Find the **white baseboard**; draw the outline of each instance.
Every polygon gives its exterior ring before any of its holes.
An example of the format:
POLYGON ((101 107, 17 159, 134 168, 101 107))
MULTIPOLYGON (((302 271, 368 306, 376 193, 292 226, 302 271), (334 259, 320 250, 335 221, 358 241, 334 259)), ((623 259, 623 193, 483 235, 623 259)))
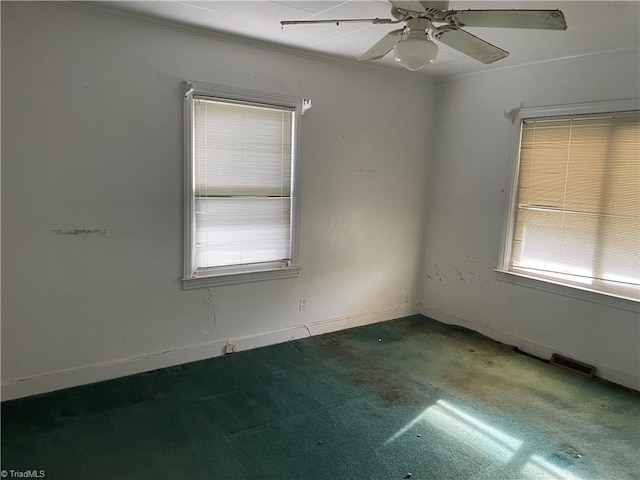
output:
POLYGON ((613 367, 556 346, 544 344, 527 338, 522 337, 472 319, 463 317, 438 309, 426 306, 420 306, 420 314, 446 324, 456 325, 468 328, 500 342, 517 347, 522 351, 540 358, 549 360, 554 352, 586 363, 596 367, 596 376, 631 389, 640 390, 640 376, 613 367))
MULTIPOLYGON (((28 377, 9 380, 2 382, 1 396, 2 401, 14 399, 102 381, 219 356, 223 355, 227 339, 222 339, 209 342, 182 347, 74 368, 28 377)), ((228 340, 236 345, 236 351, 242 351, 292 340, 349 328, 376 323, 419 313, 419 305, 403 305, 373 312, 367 312, 290 327, 283 329, 240 338, 233 338, 228 340)))

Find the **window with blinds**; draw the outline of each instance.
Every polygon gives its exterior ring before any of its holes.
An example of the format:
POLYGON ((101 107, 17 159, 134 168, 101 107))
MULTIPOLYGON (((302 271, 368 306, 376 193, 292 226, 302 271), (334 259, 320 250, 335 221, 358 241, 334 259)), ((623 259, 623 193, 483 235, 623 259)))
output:
POLYGON ((618 296, 637 298, 640 285, 640 111, 603 114, 590 114, 549 118, 526 119, 522 120, 517 187, 517 199, 509 266, 510 271, 559 281, 618 296))
POLYGON ((291 258, 291 207, 293 110, 231 103, 196 97, 193 104, 194 128, 195 252, 194 265, 196 270, 225 266, 269 263, 273 262, 288 263, 291 258))
POLYGON ((298 171, 296 167, 300 117, 311 105, 310 101, 300 98, 195 82, 185 82, 184 109, 185 207, 184 254, 182 286, 186 289, 295 277, 300 273, 297 251, 298 239, 298 171))

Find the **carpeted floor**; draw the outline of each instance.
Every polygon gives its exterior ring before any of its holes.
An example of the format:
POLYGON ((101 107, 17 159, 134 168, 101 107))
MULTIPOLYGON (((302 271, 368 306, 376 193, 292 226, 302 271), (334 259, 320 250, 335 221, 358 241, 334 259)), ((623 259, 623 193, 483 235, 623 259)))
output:
POLYGON ((619 480, 640 478, 640 393, 597 379, 585 377, 514 352, 512 348, 460 328, 447 326, 421 316, 417 316, 319 336, 115 380, 2 403, 2 470, 10 471, 43 470, 47 479, 171 479, 202 480, 251 479, 304 480, 391 479, 516 479, 619 480))

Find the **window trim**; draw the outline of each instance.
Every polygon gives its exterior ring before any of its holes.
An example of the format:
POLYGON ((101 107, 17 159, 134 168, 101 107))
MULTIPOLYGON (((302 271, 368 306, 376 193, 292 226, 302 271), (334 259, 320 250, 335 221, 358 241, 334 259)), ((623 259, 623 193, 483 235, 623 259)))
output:
POLYGON ((497 266, 494 270, 498 280, 580 299, 633 311, 638 311, 640 300, 633 297, 592 289, 584 285, 573 284, 567 281, 511 270, 509 267, 515 223, 520 162, 519 158, 522 126, 523 120, 547 117, 607 113, 640 110, 640 98, 625 99, 573 104, 518 108, 504 114, 512 121, 509 151, 509 167, 506 183, 500 244, 497 266))
POLYGON ((199 82, 185 81, 183 117, 184 167, 184 215, 183 266, 182 289, 191 289, 236 284, 266 280, 297 277, 302 269, 299 265, 299 221, 300 201, 299 194, 300 174, 299 169, 300 131, 300 118, 311 105, 307 99, 277 94, 258 92, 199 82), (214 267, 196 274, 193 270, 193 240, 195 236, 195 212, 193 207, 194 169, 193 155, 194 141, 193 114, 193 96, 210 97, 214 100, 220 100, 252 105, 291 109, 294 113, 293 126, 291 212, 291 260, 288 265, 282 262, 226 267, 214 267))

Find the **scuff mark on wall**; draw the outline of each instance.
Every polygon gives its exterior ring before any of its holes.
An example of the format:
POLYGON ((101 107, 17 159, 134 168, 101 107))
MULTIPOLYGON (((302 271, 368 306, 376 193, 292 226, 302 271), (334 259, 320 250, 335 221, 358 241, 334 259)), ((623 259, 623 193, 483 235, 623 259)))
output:
POLYGON ((53 229, 52 232, 57 235, 99 235, 106 236, 108 232, 107 229, 53 229))
POLYGON ((208 312, 206 319, 200 322, 200 329, 205 335, 210 336, 214 330, 216 326, 216 316, 215 309, 213 301, 213 293, 211 288, 207 288, 208 294, 206 299, 208 312))
POLYGON ((409 293, 406 293, 403 295, 398 296, 395 300, 398 305, 400 305, 404 303, 409 303, 410 299, 409 293))
POLYGON ((440 268, 438 264, 436 262, 433 267, 433 275, 427 274, 427 278, 429 279, 433 279, 436 278, 441 282, 443 282, 442 278, 440 274, 440 268))

